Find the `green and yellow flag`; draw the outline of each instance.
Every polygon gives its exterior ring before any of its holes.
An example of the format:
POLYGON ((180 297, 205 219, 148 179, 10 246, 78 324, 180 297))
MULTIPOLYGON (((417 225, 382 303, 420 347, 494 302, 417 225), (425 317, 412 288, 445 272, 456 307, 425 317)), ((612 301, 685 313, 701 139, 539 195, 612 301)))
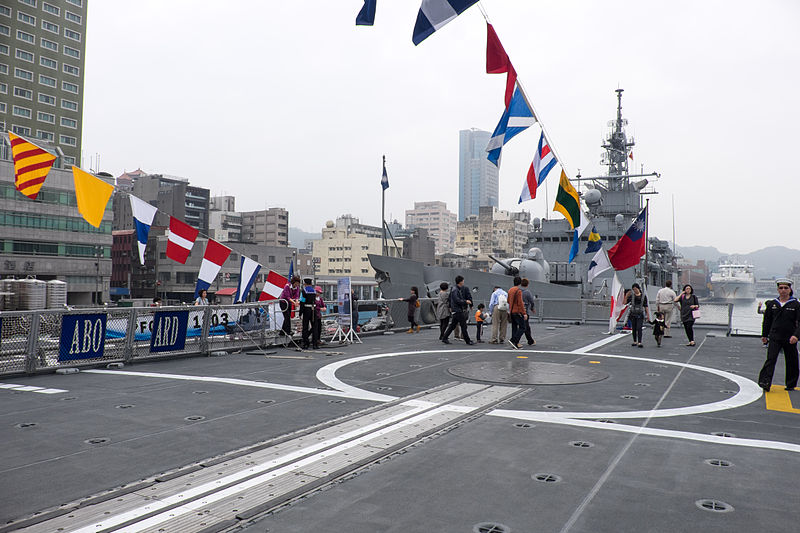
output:
POLYGON ((99 228, 101 223, 106 206, 114 190, 114 186, 78 168, 77 166, 72 166, 78 210, 86 221, 94 227, 99 228))
POLYGON ((562 168, 559 185, 553 210, 563 214, 570 224, 571 229, 575 229, 581 225, 580 202, 578 192, 572 185, 568 179, 562 168))

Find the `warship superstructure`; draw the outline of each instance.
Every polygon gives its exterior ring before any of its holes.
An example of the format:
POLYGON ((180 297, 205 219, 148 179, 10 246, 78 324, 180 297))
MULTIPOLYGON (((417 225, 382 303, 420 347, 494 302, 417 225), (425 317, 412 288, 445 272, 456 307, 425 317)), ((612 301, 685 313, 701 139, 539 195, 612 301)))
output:
MULTIPOLYGON (((616 118, 608 123, 611 130, 601 146, 604 150, 601 162, 607 167, 606 173, 598 176, 584 177, 579 174, 573 179, 591 218, 590 229, 593 225, 602 239, 604 248, 608 250, 621 238, 645 205, 645 196, 657 194, 651 183, 661 177, 657 172, 643 173, 629 173, 629 164, 635 140, 626 133, 627 120, 622 115, 622 89, 617 89, 617 109, 616 118)), ((609 286, 613 271, 607 271, 588 283, 588 268, 594 253, 583 253, 587 246, 589 230, 582 236, 578 255, 572 263, 567 262, 573 239, 573 232, 564 218, 535 218, 528 246, 540 248, 551 267, 550 281, 554 283, 579 286, 584 297, 596 295, 609 286)), ((634 281, 644 281, 648 288, 658 290, 667 279, 672 279, 675 272, 674 255, 667 241, 648 236, 647 256, 636 266, 617 273, 623 283, 628 286, 634 281)))

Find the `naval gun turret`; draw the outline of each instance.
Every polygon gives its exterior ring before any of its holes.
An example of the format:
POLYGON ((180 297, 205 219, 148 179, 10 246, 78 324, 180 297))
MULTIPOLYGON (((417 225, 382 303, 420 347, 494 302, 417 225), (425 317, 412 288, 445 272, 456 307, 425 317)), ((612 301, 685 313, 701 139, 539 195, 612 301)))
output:
POLYGON ((550 267, 543 254, 540 248, 533 247, 529 249, 528 253, 518 258, 511 258, 503 260, 499 260, 491 255, 487 255, 490 259, 494 260, 496 264, 492 266, 490 272, 498 274, 504 274, 508 276, 518 276, 529 279, 530 281, 549 282, 550 267))

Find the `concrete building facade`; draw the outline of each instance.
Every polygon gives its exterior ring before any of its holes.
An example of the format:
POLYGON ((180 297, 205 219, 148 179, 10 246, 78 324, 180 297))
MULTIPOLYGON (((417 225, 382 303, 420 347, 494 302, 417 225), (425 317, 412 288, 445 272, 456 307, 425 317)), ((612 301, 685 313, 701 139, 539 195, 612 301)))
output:
POLYGON ((274 207, 268 209, 257 211, 246 211, 241 213, 242 217, 242 241, 252 243, 274 246, 289 246, 288 236, 289 220, 289 214, 287 210, 279 207, 274 207))
POLYGON ((470 215, 479 215, 479 208, 483 206, 498 207, 499 189, 499 169, 488 160, 486 149, 491 133, 473 128, 469 130, 460 130, 459 135, 459 205, 458 220, 463 221, 470 215))
POLYGON ((59 155, 61 166, 81 165, 81 148, 87 0, 11 0, 0 3, 0 130, 10 131, 32 139, 41 139, 55 145, 55 153, 59 155))
POLYGON ((492 255, 499 257, 505 257, 518 256, 524 252, 528 239, 530 214, 525 212, 512 213, 487 206, 480 207, 478 216, 471 215, 464 221, 458 221, 455 254, 474 257, 492 255))
MULTIPOLYGON (((346 228, 337 227, 333 221, 328 221, 322 232, 322 238, 313 242, 312 252, 314 261, 317 266, 316 274, 322 276, 348 276, 370 278, 374 278, 375 272, 370 265, 367 254, 382 255, 382 239, 379 237, 356 233, 349 233, 346 228)), ((396 249, 393 245, 389 247, 389 255, 395 257, 402 257, 402 241, 398 241, 396 249)))
POLYGON ((436 201, 428 202, 414 202, 414 209, 405 211, 405 224, 408 229, 421 228, 427 230, 429 237, 435 242, 435 254, 444 254, 452 251, 455 243, 457 220, 456 214, 449 211, 445 202, 436 201))

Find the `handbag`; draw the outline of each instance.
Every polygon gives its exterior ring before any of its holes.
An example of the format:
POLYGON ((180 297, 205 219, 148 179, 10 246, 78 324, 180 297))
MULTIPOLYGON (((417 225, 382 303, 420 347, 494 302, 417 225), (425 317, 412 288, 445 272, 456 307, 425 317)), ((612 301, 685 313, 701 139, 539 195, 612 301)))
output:
POLYGON ((699 309, 696 309, 692 310, 692 317, 695 319, 697 319, 701 317, 701 312, 699 309))

